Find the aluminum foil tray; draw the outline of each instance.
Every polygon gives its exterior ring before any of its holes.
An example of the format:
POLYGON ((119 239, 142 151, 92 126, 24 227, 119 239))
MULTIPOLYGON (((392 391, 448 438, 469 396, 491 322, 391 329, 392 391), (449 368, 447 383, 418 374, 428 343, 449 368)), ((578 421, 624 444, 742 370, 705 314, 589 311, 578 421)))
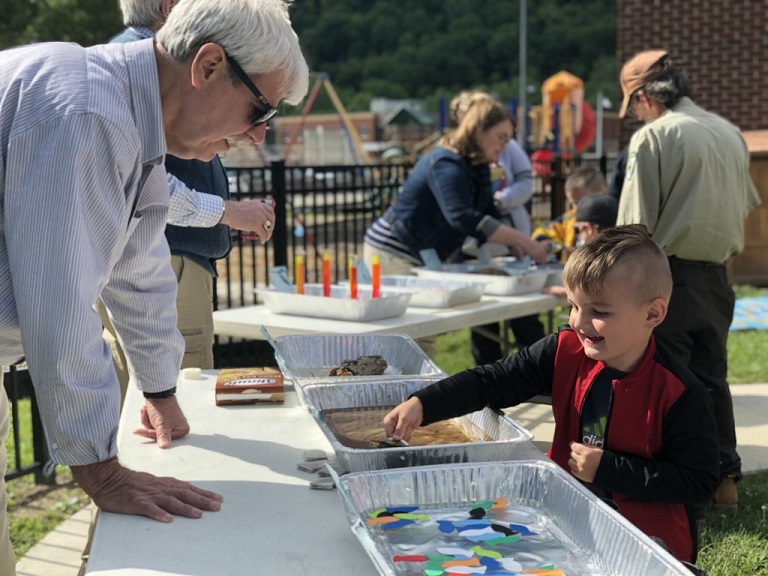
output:
POLYGON ((312 384, 337 383, 346 381, 363 382, 382 380, 411 379, 418 377, 429 379, 439 379, 447 376, 424 352, 411 337, 403 334, 308 334, 304 335, 288 335, 277 338, 274 342, 276 360, 284 376, 294 381, 299 388, 312 384), (383 376, 345 376, 331 377, 328 372, 346 360, 352 360, 364 355, 381 355, 388 365, 383 376))
POLYGON ((449 308, 479 301, 484 291, 485 282, 477 280, 473 281, 459 280, 445 280, 421 278, 414 276, 387 275, 381 277, 381 288, 393 292, 408 292, 412 294, 409 306, 429 308, 449 308))
POLYGON ((455 419, 473 439, 491 437, 490 441, 477 440, 469 443, 365 449, 357 449, 342 445, 322 415, 324 411, 351 408, 358 409, 392 407, 407 399, 409 395, 427 386, 435 380, 412 379, 408 380, 382 380, 369 382, 363 385, 348 382, 336 384, 314 385, 307 386, 302 389, 304 400, 310 412, 332 445, 341 468, 347 471, 362 471, 456 462, 473 462, 509 460, 530 449, 531 434, 508 416, 488 408, 455 419))
POLYGON ((305 294, 300 294, 281 292, 274 289, 254 289, 262 297, 266 307, 273 313, 359 322, 377 320, 404 315, 412 294, 405 292, 390 292, 382 289, 380 298, 372 299, 371 289, 363 287, 358 289, 358 299, 352 300, 349 296, 349 287, 337 285, 331 285, 331 296, 327 298, 323 296, 323 286, 319 284, 307 284, 305 288, 305 294))
MULTIPOLYGON (((529 269, 535 266, 529 257, 527 257, 521 260, 513 256, 501 256, 497 257, 494 257, 489 260, 492 265, 500 266, 506 268, 520 269, 523 270, 529 269)), ((472 263, 477 263, 473 261, 472 263)))
MULTIPOLYGON (((545 270, 550 272, 544 286, 562 285, 562 274, 565 264, 559 261, 554 261, 543 264, 532 264, 529 258, 521 260, 511 256, 504 256, 502 257, 495 257, 490 259, 490 264, 494 266, 498 266, 506 270, 509 269, 534 271, 537 270, 545 270)), ((474 260, 466 262, 468 264, 480 264, 479 261, 474 260)))
POLYGON ((516 295, 540 292, 546 282, 550 272, 545 270, 523 270, 490 264, 443 264, 441 270, 432 270, 421 267, 412 268, 419 277, 447 281, 461 281, 476 280, 486 283, 484 293, 490 295, 516 295), (507 273, 506 275, 478 274, 473 271, 483 268, 494 268, 507 273))
POLYGON ((564 268, 564 264, 560 262, 553 262, 541 265, 537 265, 537 269, 541 270, 545 270, 549 272, 549 274, 545 283, 545 286, 554 286, 556 285, 563 286, 563 279, 562 277, 564 268))
POLYGON ((504 558, 511 557, 522 565, 522 569, 511 569, 503 573, 518 573, 552 563, 567 575, 592 576, 690 576, 690 572, 619 514, 610 509, 555 463, 541 459, 497 463, 453 464, 371 472, 357 472, 335 477, 350 526, 381 576, 423 576, 426 564, 422 562, 394 561, 394 555, 416 555, 437 554, 437 548, 461 548, 473 555, 475 546, 499 552, 504 558), (519 541, 491 546, 469 540, 457 530, 447 534, 438 529, 437 520, 450 521, 469 518, 468 510, 495 500, 498 507, 487 509, 485 518, 491 521, 509 522, 536 534, 517 529, 519 541), (415 507, 415 521, 385 530, 386 524, 369 523, 370 517, 386 508, 415 507))

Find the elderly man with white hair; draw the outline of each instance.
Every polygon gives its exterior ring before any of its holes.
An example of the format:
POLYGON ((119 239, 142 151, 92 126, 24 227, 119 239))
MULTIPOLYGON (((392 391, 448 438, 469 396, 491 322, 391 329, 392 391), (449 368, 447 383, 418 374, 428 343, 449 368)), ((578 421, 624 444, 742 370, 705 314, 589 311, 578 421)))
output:
MULTIPOLYGON (((170 197, 163 160, 166 153, 208 161, 240 138, 259 144, 265 138, 266 123, 281 100, 296 105, 307 93, 308 69, 289 19, 287 3, 280 0, 185 0, 176 6, 155 39, 85 48, 73 44, 45 43, 0 52, 0 364, 11 364, 27 358, 53 460, 71 467, 75 479, 101 509, 169 522, 177 515, 193 518, 220 508, 222 496, 172 478, 161 478, 127 469, 117 459, 116 436, 121 395, 94 303, 100 298, 109 310, 128 356, 135 381, 146 397, 137 432, 165 448, 191 430, 174 394, 184 344, 176 326, 176 279, 169 265, 170 251, 163 235, 170 197)), ((13 556, 8 539, 4 484, 0 489, 0 574, 14 574, 13 556)), ((8 402, 0 392, 0 434, 4 438, 8 428, 8 402)), ((6 469, 5 448, 0 446, 0 473, 6 469)))

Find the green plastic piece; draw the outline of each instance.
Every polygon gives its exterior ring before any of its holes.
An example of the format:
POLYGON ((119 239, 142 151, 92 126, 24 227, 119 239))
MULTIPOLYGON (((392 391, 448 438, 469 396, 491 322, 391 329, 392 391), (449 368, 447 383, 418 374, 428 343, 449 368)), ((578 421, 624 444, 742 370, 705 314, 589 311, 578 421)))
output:
POLYGON ((415 520, 428 521, 430 516, 410 513, 395 513, 394 516, 398 518, 409 520, 415 520))
POLYGON ((513 544, 519 541, 522 537, 518 534, 514 535, 506 536, 495 539, 487 540, 483 542, 487 546, 496 546, 504 544, 513 544))
POLYGON ((386 511, 386 508, 380 508, 368 513, 367 516, 370 518, 377 518, 379 514, 386 511))
POLYGON ((478 556, 482 556, 491 558, 496 559, 504 557, 502 554, 496 551, 490 550, 485 549, 479 546, 476 546, 470 549, 478 556))

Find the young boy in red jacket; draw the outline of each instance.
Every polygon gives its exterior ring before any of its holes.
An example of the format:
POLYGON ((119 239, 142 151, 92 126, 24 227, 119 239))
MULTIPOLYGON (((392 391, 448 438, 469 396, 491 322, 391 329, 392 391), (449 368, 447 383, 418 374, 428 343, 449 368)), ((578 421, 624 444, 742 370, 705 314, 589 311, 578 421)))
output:
POLYGON ((386 434, 407 441, 418 426, 476 411, 486 406, 501 408, 517 405, 539 394, 551 394, 556 429, 549 456, 609 503, 646 534, 661 539, 678 559, 695 563, 697 548, 695 505, 711 500, 719 483, 719 451, 716 427, 708 391, 686 366, 653 338, 653 331, 664 319, 673 286, 667 257, 648 235, 644 226, 634 225, 608 229, 575 251, 566 263, 563 279, 571 309, 569 325, 514 355, 455 375, 429 386, 392 410, 384 419, 386 434))

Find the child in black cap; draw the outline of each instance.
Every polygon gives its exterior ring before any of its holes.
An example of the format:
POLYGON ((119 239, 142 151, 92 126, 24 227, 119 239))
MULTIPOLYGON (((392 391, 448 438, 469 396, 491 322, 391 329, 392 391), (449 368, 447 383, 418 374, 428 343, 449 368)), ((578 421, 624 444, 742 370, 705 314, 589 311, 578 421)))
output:
MULTIPOLYGON (((574 225, 576 236, 576 247, 580 246, 606 229, 614 227, 617 219, 618 203, 613 197, 599 194, 583 197, 578 203, 574 218, 574 225)), ((543 292, 549 294, 561 297, 566 297, 566 290, 561 284, 544 287, 543 292)))

